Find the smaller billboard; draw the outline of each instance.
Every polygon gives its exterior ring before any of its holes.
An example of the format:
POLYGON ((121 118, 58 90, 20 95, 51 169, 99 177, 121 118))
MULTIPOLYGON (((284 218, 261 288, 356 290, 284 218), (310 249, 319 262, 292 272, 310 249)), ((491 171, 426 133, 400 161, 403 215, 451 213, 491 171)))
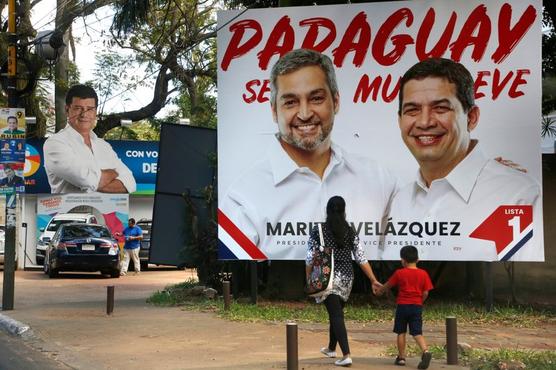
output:
MULTIPOLYGON (((155 187, 158 158, 158 149, 159 145, 157 141, 125 141, 107 140, 118 157, 123 163, 132 173, 136 183, 136 191, 131 194, 135 195, 153 195, 155 187)), ((52 193, 48 180, 44 165, 44 155, 43 148, 45 139, 28 139, 25 152, 25 188, 27 193, 36 194, 48 194, 52 193)))

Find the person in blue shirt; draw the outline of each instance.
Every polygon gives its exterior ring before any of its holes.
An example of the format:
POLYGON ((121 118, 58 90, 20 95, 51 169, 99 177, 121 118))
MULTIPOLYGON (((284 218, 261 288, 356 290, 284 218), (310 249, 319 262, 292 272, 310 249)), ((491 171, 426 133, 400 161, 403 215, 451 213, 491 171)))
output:
POLYGON ((142 229, 138 226, 136 226, 135 218, 129 218, 128 222, 128 226, 123 231, 123 236, 125 237, 124 252, 124 259, 122 263, 120 275, 126 275, 128 270, 129 264, 130 259, 133 259, 134 266, 136 275, 140 272, 140 264, 139 253, 142 237, 142 229))

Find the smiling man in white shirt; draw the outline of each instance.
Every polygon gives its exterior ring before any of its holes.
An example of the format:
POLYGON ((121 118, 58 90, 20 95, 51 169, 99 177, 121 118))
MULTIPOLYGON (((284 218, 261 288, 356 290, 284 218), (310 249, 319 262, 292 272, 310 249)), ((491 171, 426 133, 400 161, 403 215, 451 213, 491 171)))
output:
POLYGON ((132 173, 127 167, 117 156, 111 146, 92 131, 96 124, 97 114, 98 97, 93 88, 85 85, 75 85, 68 90, 66 97, 66 112, 68 119, 68 123, 66 127, 48 138, 44 145, 45 168, 52 193, 69 193, 92 192, 119 193, 133 193, 136 189, 136 183, 132 173))
POLYGON ((348 153, 332 142, 331 137, 335 116, 341 104, 333 64, 329 57, 312 50, 298 49, 290 52, 278 60, 271 71, 271 108, 273 120, 277 123, 278 132, 266 155, 231 185, 220 202, 220 210, 247 238, 271 259, 303 259, 306 253, 309 232, 314 224, 325 220, 325 211, 328 200, 335 195, 342 196, 346 202, 346 219, 354 224, 368 258, 376 255, 379 238, 376 228, 387 212, 389 202, 396 188, 396 180, 390 173, 370 159, 348 153))
POLYGON ((501 206, 532 206, 532 219, 538 235, 541 227, 542 211, 540 201, 541 186, 531 177, 485 156, 478 140, 471 138, 470 133, 479 124, 480 110, 474 101, 474 81, 468 70, 462 65, 448 59, 432 58, 420 62, 409 69, 401 79, 399 102, 399 125, 402 139, 419 164, 417 179, 401 189, 394 198, 390 214, 394 232, 387 234, 382 259, 397 259, 400 248, 406 244, 416 245, 422 260, 481 260, 485 261, 504 260, 543 260, 542 244, 533 233, 522 240, 524 244, 512 246, 511 250, 502 251, 493 239, 502 242, 504 232, 509 231, 507 237, 511 239, 512 235, 505 220, 494 229, 492 238, 483 231, 475 231, 501 206), (405 231, 400 233, 402 225, 405 231))

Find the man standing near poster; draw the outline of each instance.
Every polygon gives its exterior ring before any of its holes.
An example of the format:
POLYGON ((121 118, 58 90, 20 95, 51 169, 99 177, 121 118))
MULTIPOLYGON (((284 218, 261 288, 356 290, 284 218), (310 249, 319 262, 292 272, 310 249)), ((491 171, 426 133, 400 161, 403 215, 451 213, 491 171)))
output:
POLYGON ((75 85, 68 90, 66 97, 66 113, 68 117, 68 125, 63 129, 46 140, 44 147, 45 168, 52 193, 79 193, 83 192, 130 193, 136 191, 136 183, 132 173, 127 167, 117 156, 111 146, 92 131, 96 124, 98 99, 97 95, 93 88, 85 85, 75 85))
MULTIPOLYGON (((470 134, 479 124, 480 110, 474 100, 474 81, 469 71, 461 64, 448 59, 432 58, 417 63, 406 72, 401 80, 400 87, 398 119, 402 139, 419 164, 417 179, 401 189, 396 195, 392 203, 390 216, 394 225, 410 225, 403 237, 400 233, 387 235, 383 259, 396 259, 402 246, 409 243, 417 246, 422 259, 447 260, 496 260, 510 258, 515 254, 515 260, 542 260, 542 249, 531 243, 516 247, 503 255, 492 240, 475 235, 474 230, 501 206, 515 206, 516 218, 523 209, 516 206, 532 206, 533 221, 539 226, 542 215, 540 201, 540 185, 528 175, 504 165, 484 155, 479 140, 471 138, 470 134)), ((497 234, 502 234, 507 226, 506 220, 497 229, 497 234)), ((510 240, 513 232, 508 228, 510 240)))
MULTIPOLYGON (((309 231, 313 222, 324 222, 326 202, 334 195, 342 196, 346 201, 346 219, 360 231, 363 223, 380 222, 386 213, 390 199, 396 187, 395 177, 372 160, 348 153, 332 141, 331 136, 335 117, 340 107, 340 99, 334 67, 329 57, 313 50, 297 49, 282 56, 272 68, 270 80, 271 88, 271 113, 278 130, 265 156, 230 186, 220 204, 221 211, 241 232, 261 250, 272 251, 273 259, 294 259, 304 254, 309 231)), ((377 233, 362 229, 361 237, 364 247, 369 248, 377 245, 378 238, 377 233)))
POLYGON ((125 239, 124 250, 124 260, 123 260, 120 275, 126 275, 128 270, 129 266, 130 259, 132 259, 134 264, 135 274, 139 274, 140 270, 140 261, 139 254, 142 237, 142 229, 136 225, 134 217, 128 220, 128 227, 125 228, 122 233, 125 239))

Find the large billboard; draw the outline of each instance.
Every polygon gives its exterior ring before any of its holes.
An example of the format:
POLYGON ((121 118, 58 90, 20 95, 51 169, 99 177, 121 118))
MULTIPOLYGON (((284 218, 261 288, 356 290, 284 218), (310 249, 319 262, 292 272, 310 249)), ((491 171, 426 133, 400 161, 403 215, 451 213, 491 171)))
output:
MULTIPOLYGON (((107 142, 125 167, 130 171, 134 179, 136 190, 131 194, 136 195, 154 195, 158 158, 158 142, 154 141, 149 141, 107 140, 107 142)), ((44 148, 45 139, 28 139, 25 154, 25 188, 27 193, 32 193, 45 194, 54 193, 50 187, 45 166, 44 148)))
POLYGON ((450 2, 418 1, 263 9, 218 12, 218 124, 219 234, 221 258, 304 260, 310 231, 316 223, 325 221, 327 200, 339 194, 346 200, 346 217, 358 233, 368 259, 398 260, 401 245, 416 245, 423 260, 498 261, 544 261, 541 183, 541 1, 469 1, 450 2), (312 49, 331 57, 339 90, 336 97, 327 81, 323 90, 307 91, 323 72, 298 68, 278 75, 276 99, 272 107, 270 76, 273 65, 287 52, 301 48, 312 49), (474 105, 467 107, 450 79, 430 77, 410 80, 402 91, 406 95, 400 107, 400 77, 418 61, 443 57, 460 63, 470 72, 474 105), (295 145, 295 136, 308 138, 314 134, 323 134, 324 151, 295 145), (452 155, 450 166, 440 167, 451 151, 467 148, 463 156, 452 155), (497 157, 517 163, 526 173, 497 161, 497 157), (332 95, 330 108, 312 107, 326 103, 328 94, 332 95), (430 91, 446 93, 436 101, 430 91), (431 157, 442 150, 447 156, 431 157), (310 154, 322 161, 315 163, 310 154))

